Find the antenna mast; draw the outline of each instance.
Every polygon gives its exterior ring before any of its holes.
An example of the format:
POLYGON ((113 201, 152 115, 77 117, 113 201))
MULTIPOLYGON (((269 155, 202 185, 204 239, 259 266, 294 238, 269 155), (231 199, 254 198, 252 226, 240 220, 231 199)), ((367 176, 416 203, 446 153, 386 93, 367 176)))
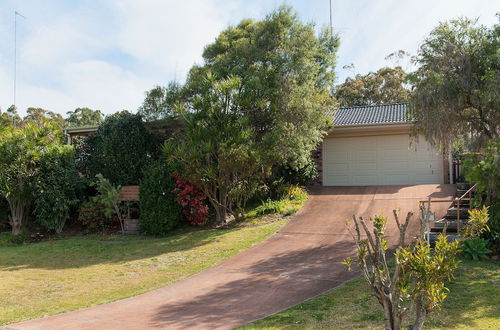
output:
POLYGON ((19 16, 25 19, 27 17, 25 17, 16 11, 14 13, 15 22, 14 31, 15 29, 14 38, 14 103, 13 101, 14 107, 16 107, 16 97, 17 77, 17 17, 19 16))

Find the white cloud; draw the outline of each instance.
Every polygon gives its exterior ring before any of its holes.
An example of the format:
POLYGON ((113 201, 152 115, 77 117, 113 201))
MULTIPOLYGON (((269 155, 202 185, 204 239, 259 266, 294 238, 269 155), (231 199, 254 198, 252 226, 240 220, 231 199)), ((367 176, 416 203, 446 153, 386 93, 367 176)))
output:
MULTIPOLYGON (((12 50, 12 15, 14 10, 20 10, 29 19, 20 21, 19 32, 18 108, 23 110, 28 106, 40 106, 63 114, 79 106, 88 106, 110 113, 123 109, 135 110, 143 100, 145 91, 157 84, 164 84, 173 79, 182 81, 192 64, 200 61, 204 46, 209 43, 229 24, 236 24, 244 17, 260 18, 266 13, 278 7, 283 0, 139 0, 113 0, 68 2, 64 0, 9 0, 0 2, 0 35, 4 43, 0 50, 0 106, 5 110, 12 102, 13 89, 12 50)), ((340 30, 342 39, 337 70, 340 82, 352 73, 341 69, 344 64, 355 63, 358 72, 364 73, 388 64, 384 59, 388 53, 401 49, 415 52, 419 43, 439 21, 459 16, 480 17, 482 23, 491 24, 495 22, 495 12, 500 11, 500 4, 494 0, 424 0, 420 1, 382 0, 347 1, 334 0, 334 27, 340 30)), ((328 23, 328 3, 324 1, 288 0, 303 20, 328 23)))

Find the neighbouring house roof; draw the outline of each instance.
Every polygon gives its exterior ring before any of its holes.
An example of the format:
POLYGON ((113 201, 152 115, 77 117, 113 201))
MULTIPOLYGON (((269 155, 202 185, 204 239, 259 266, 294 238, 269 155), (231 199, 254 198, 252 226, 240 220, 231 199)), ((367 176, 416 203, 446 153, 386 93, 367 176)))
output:
POLYGON ((408 103, 397 103, 393 104, 372 105, 362 106, 356 106, 340 107, 337 112, 332 111, 327 115, 334 116, 334 126, 356 126, 380 124, 410 123, 411 121, 409 114, 409 108, 408 103))

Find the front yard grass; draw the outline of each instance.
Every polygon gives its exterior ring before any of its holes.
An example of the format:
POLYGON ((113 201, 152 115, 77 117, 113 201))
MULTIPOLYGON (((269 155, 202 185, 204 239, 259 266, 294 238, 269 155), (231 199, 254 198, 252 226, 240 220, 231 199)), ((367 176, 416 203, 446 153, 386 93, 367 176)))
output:
POLYGON ((137 236, 117 236, 106 238, 99 236, 84 236, 13 247, 0 247, 0 325, 36 318, 109 302, 146 292, 163 286, 193 274, 218 263, 259 242, 272 235, 288 220, 276 214, 274 217, 254 218, 224 229, 212 229, 192 231, 181 231, 175 235, 164 238, 153 238, 137 236))
MULTIPOLYGON (((384 317, 380 306, 362 277, 359 277, 316 298, 244 327, 246 329, 351 329, 355 328, 372 329, 384 329, 384 317)), ((449 286, 450 292, 441 310, 430 315, 425 324, 425 329, 500 329, 500 261, 463 261, 457 271, 456 278, 449 286)))

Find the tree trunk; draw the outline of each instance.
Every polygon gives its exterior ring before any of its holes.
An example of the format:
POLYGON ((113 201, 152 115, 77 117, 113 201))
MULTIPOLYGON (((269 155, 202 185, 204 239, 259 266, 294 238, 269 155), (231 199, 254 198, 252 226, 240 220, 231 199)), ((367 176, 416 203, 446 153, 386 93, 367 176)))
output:
POLYGON ((25 224, 29 213, 29 202, 19 199, 7 199, 9 204, 10 210, 9 223, 12 228, 12 235, 19 235, 21 232, 23 224, 25 224))
POLYGON ((426 317, 427 312, 426 311, 424 306, 422 302, 423 297, 419 297, 418 299, 417 297, 417 302, 415 307, 416 309, 416 319, 414 324, 411 328, 411 330, 419 330, 423 329, 423 327, 426 317))
POLYGON ((215 221, 216 225, 222 225, 226 223, 227 217, 227 211, 225 207, 219 205, 215 206, 214 204, 215 211, 216 213, 216 217, 215 221))

